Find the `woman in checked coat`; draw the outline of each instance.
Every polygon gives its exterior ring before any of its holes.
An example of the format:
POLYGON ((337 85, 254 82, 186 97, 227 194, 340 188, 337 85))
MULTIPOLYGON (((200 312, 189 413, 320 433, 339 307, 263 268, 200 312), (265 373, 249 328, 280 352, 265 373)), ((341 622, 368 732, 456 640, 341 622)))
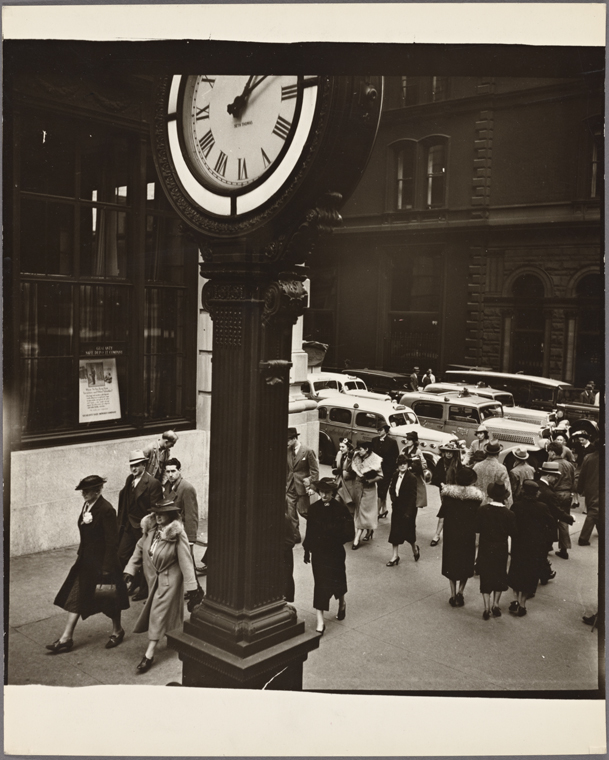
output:
POLYGON ((143 610, 135 625, 134 632, 148 632, 149 643, 145 654, 136 669, 142 674, 152 667, 156 645, 166 632, 182 625, 184 618, 184 588, 188 598, 196 592, 197 586, 193 560, 186 534, 173 500, 167 499, 152 506, 152 513, 143 518, 141 525, 143 533, 130 560, 125 568, 126 582, 142 567, 149 587, 149 594, 143 610))

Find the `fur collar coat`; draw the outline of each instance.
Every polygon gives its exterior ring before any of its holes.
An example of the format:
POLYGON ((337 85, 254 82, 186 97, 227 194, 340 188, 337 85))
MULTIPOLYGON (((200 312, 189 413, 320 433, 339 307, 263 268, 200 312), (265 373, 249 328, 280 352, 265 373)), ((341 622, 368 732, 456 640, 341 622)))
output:
POLYGON ((441 491, 442 496, 446 496, 458 500, 469 500, 482 501, 483 497, 483 493, 479 489, 473 486, 448 485, 446 484, 442 486, 441 491))

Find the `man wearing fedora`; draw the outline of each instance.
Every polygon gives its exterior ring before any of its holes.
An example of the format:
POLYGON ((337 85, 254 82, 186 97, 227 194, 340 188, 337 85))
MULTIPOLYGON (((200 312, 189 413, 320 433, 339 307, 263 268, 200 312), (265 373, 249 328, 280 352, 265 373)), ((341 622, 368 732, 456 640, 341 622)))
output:
POLYGON ((515 460, 514 466, 509 473, 509 478, 512 491, 512 496, 515 503, 523 494, 523 484, 525 480, 533 480, 535 473, 534 468, 526 461, 530 458, 528 453, 524 448, 518 447, 513 453, 515 460))
MULTIPOLYGON (((118 521, 120 538, 118 551, 121 568, 125 567, 132 555, 136 545, 142 534, 140 525, 141 521, 150 511, 151 507, 163 499, 163 490, 160 482, 146 471, 147 458, 142 450, 135 450, 130 453, 129 460, 129 465, 131 473, 127 478, 124 486, 119 495, 118 521)), ((141 581, 137 592, 133 597, 134 602, 148 597, 148 590, 145 578, 141 573, 141 581)))
POLYGON ((559 542, 559 550, 555 551, 556 555, 563 559, 569 558, 567 549, 571 547, 568 526, 574 524, 574 518, 562 508, 559 498, 556 493, 555 488, 561 477, 561 471, 556 461, 548 461, 543 463, 540 472, 539 484, 540 488, 539 499, 547 505, 555 521, 556 533, 554 540, 559 542))
POLYGON ((498 458, 503 446, 496 440, 488 440, 484 448, 485 456, 484 460, 474 465, 473 469, 476 471, 477 475, 476 487, 482 491, 483 495, 481 506, 487 505, 490 501, 488 493, 488 487, 493 484, 498 483, 503 485, 508 492, 505 501, 505 506, 509 508, 513 503, 511 486, 507 468, 499 462, 498 458))
POLYGON ((374 453, 378 454, 382 459, 382 465, 383 479, 377 482, 379 510, 379 518, 383 518, 387 516, 388 512, 386 504, 387 494, 390 482, 397 467, 396 463, 399 452, 397 441, 393 437, 389 436, 390 425, 383 425, 379 430, 379 435, 375 437, 371 441, 374 453))
POLYGON ((294 527, 294 538, 296 543, 301 543, 301 537, 299 527, 299 513, 306 519, 310 502, 310 497, 314 492, 311 488, 311 483, 319 479, 319 466, 315 452, 298 441, 299 434, 295 427, 288 428, 286 498, 288 513, 294 527))

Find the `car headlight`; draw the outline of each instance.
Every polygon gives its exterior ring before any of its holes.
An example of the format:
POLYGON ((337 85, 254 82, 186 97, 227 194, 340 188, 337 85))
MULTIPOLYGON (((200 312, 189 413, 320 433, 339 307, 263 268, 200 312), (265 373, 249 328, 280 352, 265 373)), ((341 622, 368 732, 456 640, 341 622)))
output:
POLYGON ((430 447, 432 448, 436 448, 436 445, 432 443, 430 443, 430 447))

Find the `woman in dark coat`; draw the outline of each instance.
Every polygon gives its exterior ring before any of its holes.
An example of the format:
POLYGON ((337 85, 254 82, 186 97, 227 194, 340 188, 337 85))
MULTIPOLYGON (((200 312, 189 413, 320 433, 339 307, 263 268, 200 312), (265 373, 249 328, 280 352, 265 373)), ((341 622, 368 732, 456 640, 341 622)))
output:
POLYGON ((524 480, 522 487, 522 495, 513 505, 511 509, 515 516, 516 532, 512 541, 510 568, 508 574, 508 584, 516 594, 516 599, 509 605, 509 611, 521 617, 527 614, 526 599, 535 595, 539 578, 543 575, 547 559, 547 546, 555 530, 555 522, 546 504, 538 500, 540 487, 535 480, 524 480))
POLYGON ((400 561, 399 546, 407 541, 411 546, 415 562, 420 559, 420 551, 416 541, 417 489, 417 479, 415 475, 408 471, 408 458, 400 454, 397 459, 397 469, 391 479, 389 486, 389 493, 391 497, 392 510, 391 519, 391 527, 388 541, 393 546, 393 552, 391 560, 385 564, 389 567, 396 566, 400 561))
POLYGON ((73 634, 79 618, 85 618, 101 612, 111 618, 113 626, 112 634, 105 646, 109 649, 118 646, 123 640, 125 633, 121 625, 121 610, 129 608, 129 600, 118 557, 118 532, 116 512, 110 503, 101 496, 105 479, 94 474, 81 480, 75 490, 80 490, 85 501, 78 523, 81 538, 76 560, 53 603, 70 613, 63 633, 55 642, 45 647, 54 654, 71 650, 73 646, 73 634), (116 594, 108 598, 101 599, 95 596, 96 586, 101 583, 116 585, 116 594))
POLYGON ((347 588, 344 544, 353 540, 354 534, 353 520, 345 504, 336 498, 338 486, 332 478, 324 478, 312 484, 322 498, 309 506, 306 533, 303 543, 305 564, 311 562, 314 576, 314 592, 313 605, 316 611, 317 620, 316 631, 322 635, 325 629, 323 612, 329 610, 329 603, 332 596, 339 600, 339 608, 335 619, 344 620, 346 612, 345 596, 347 588))
POLYGON ((515 516, 505 505, 506 500, 510 497, 510 493, 502 483, 491 483, 486 490, 491 502, 478 508, 475 521, 475 531, 480 534, 477 561, 477 566, 480 577, 480 592, 482 593, 485 607, 483 618, 487 621, 492 614, 495 618, 501 616, 499 605, 501 595, 507 588, 508 537, 515 534, 515 516))
POLYGON ((477 478, 476 472, 468 467, 463 467, 457 471, 455 484, 444 484, 441 488, 442 505, 438 514, 444 525, 444 540, 442 550, 442 574, 449 579, 451 591, 449 602, 452 607, 464 607, 464 589, 469 578, 473 577, 476 551, 475 523, 477 512, 483 498, 482 492, 473 485, 477 478))

